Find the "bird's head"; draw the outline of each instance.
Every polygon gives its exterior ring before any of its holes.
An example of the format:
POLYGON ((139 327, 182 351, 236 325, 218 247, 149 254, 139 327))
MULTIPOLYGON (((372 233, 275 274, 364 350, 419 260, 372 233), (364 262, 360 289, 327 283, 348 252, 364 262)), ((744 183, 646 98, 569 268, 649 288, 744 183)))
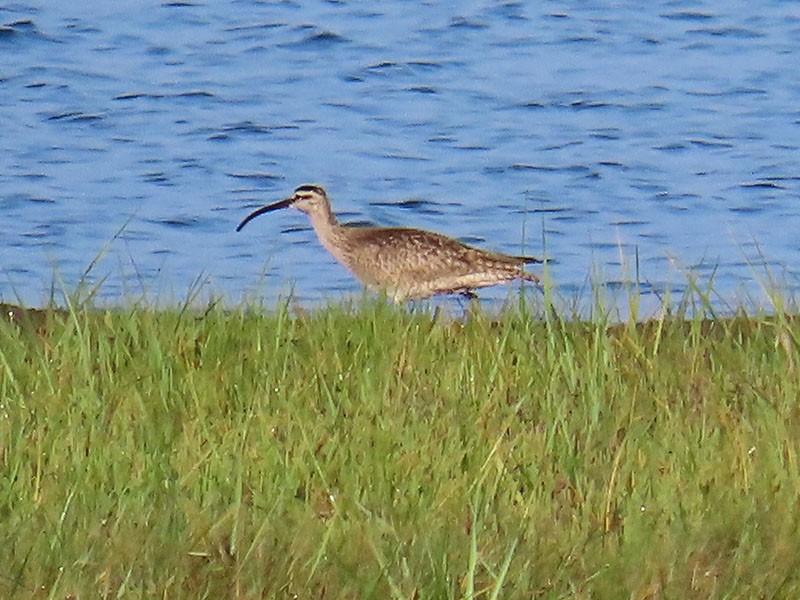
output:
POLYGON ((275 203, 260 208, 251 213, 237 226, 236 231, 240 231, 248 222, 260 215, 277 210, 289 207, 293 207, 307 214, 310 214, 321 211, 330 211, 330 207, 326 192, 321 186, 310 184, 305 184, 296 188, 291 196, 275 203))

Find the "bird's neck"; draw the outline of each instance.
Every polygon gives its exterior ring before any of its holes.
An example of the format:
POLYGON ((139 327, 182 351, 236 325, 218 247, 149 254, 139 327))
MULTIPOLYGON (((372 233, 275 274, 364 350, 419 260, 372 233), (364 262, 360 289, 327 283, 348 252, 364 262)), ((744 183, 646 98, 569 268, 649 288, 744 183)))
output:
POLYGON ((309 214, 311 223, 319 240, 325 249, 335 257, 340 262, 344 263, 343 258, 340 252, 341 246, 341 233, 342 227, 331 210, 327 205, 324 210, 309 214))

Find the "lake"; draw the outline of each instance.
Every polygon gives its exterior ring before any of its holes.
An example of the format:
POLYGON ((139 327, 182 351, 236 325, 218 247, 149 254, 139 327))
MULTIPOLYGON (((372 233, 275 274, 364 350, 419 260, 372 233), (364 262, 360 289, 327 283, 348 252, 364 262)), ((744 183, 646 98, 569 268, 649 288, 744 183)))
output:
MULTIPOLYGON (((302 183, 324 184, 342 221, 432 229, 492 250, 551 256, 550 277, 562 298, 588 300, 596 293, 615 295, 638 281, 645 309, 682 293, 691 280, 714 287, 717 306, 768 306, 765 289, 797 294, 800 216, 800 68, 800 5, 793 2, 461 2, 243 2, 16 2, 0 5, 0 300, 39 306, 84 282, 102 304, 198 302, 220 297, 228 305, 261 300, 268 306, 291 294, 304 307, 361 294, 359 284, 321 249, 303 214, 289 210, 262 217, 237 234, 234 227, 254 207, 284 198, 302 183)), ((489 304, 501 302, 517 289, 501 287, 480 292, 489 304)))

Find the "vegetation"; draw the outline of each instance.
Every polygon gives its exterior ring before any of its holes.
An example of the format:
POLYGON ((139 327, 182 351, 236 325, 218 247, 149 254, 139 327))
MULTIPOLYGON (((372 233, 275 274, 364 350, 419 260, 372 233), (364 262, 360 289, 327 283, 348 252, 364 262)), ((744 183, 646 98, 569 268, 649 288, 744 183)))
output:
POLYGON ((464 320, 367 299, 355 306, 332 306, 297 316, 289 308, 192 311, 141 307, 99 311, 72 305, 65 311, 27 312, 4 306, 0 345, 0 598, 162 597, 167 598, 444 598, 800 598, 800 323, 785 313, 704 319, 703 302, 695 314, 610 325, 604 318, 566 319, 540 307, 509 307, 496 316, 472 309, 464 320))

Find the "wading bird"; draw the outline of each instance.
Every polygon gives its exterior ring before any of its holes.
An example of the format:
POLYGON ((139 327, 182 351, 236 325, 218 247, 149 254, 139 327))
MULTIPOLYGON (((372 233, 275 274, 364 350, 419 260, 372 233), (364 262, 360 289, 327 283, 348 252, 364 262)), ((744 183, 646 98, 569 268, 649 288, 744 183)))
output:
POLYGON ((518 279, 539 283, 539 277, 523 270, 526 263, 542 263, 541 259, 524 256, 514 256, 482 250, 437 233, 411 228, 387 227, 359 227, 340 224, 333 213, 325 189, 316 185, 300 185, 290 197, 256 210, 243 219, 235 231, 239 231, 251 220, 263 214, 292 206, 308 215, 319 241, 330 254, 369 288, 384 292, 396 302, 423 299, 438 294, 461 294, 473 298, 472 290, 518 279))

